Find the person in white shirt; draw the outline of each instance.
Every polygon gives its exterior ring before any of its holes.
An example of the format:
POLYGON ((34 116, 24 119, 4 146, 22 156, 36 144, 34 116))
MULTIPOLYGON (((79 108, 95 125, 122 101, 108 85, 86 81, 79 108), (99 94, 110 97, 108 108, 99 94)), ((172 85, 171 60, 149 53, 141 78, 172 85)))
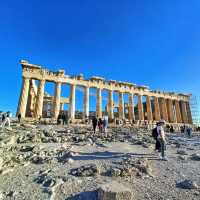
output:
POLYGON ((1 127, 3 128, 7 125, 9 129, 10 127, 10 115, 11 114, 7 113, 5 118, 3 122, 2 123, 1 127))
POLYGON ((159 122, 157 127, 158 139, 159 143, 160 141, 161 149, 161 158, 162 160, 166 160, 167 162, 167 159, 165 155, 166 146, 166 142, 164 128, 165 122, 164 120, 160 120, 160 122, 159 122))
POLYGON ((107 131, 108 123, 108 116, 106 114, 103 118, 103 125, 104 133, 108 132, 107 131))

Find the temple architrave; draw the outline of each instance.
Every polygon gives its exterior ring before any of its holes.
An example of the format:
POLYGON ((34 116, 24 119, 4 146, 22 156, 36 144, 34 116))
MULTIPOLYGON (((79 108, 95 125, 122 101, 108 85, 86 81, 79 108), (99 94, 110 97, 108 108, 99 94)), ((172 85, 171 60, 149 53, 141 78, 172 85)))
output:
POLYGON ((106 80, 101 77, 94 76, 87 80, 84 79, 83 75, 73 76, 65 75, 65 70, 60 70, 56 72, 52 72, 41 66, 28 63, 30 62, 21 59, 23 81, 20 98, 18 105, 17 114, 20 113, 23 118, 29 117, 37 119, 41 117, 44 118, 48 117, 57 118, 64 105, 69 103, 69 108, 68 112, 71 119, 74 122, 75 118, 76 87, 80 87, 84 88, 83 118, 88 118, 90 114, 89 107, 90 88, 96 88, 96 117, 102 117, 102 91, 105 90, 108 92, 108 100, 106 110, 110 120, 114 120, 115 117, 114 110, 117 106, 118 117, 119 119, 128 120, 132 122, 142 122, 146 121, 149 123, 154 123, 162 119, 171 124, 192 124, 192 117, 190 107, 190 94, 178 94, 171 92, 152 91, 146 86, 138 86, 132 83, 110 80, 106 80), (45 92, 45 82, 53 82, 55 85, 54 97, 45 92), (69 98, 61 97, 61 86, 66 84, 70 85, 70 94, 69 98), (113 99, 114 92, 119 94, 119 104, 116 106, 113 99), (128 93, 128 103, 124 103, 124 95, 128 93), (137 104, 134 103, 134 97, 137 96, 137 104), (51 113, 47 111, 51 109, 51 113), (37 80, 38 84, 35 84, 37 80))

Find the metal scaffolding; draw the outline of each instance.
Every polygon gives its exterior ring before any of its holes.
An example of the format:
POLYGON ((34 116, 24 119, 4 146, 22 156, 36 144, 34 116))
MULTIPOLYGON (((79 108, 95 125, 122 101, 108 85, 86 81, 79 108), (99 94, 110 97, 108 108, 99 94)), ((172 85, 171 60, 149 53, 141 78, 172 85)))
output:
POLYGON ((200 96, 192 96, 192 97, 190 101, 191 110, 192 114, 193 124, 200 126, 200 96))

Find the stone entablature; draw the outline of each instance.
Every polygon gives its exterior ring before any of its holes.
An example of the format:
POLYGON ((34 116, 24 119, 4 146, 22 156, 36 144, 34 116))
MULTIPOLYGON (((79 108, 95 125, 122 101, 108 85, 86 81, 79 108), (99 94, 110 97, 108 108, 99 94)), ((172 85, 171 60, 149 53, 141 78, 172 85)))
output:
POLYGON ((192 123, 190 107, 189 106, 190 94, 177 94, 173 92, 166 92, 155 90, 150 90, 148 86, 139 86, 132 83, 113 80, 106 80, 102 77, 94 76, 89 79, 84 79, 83 73, 77 76, 73 76, 65 75, 65 71, 61 70, 54 72, 48 70, 39 65, 31 64, 24 60, 22 60, 21 63, 23 71, 23 77, 24 81, 21 94, 18 108, 18 112, 21 112, 22 116, 25 116, 25 112, 27 104, 27 100, 29 96, 29 89, 31 80, 39 80, 39 85, 37 89, 37 94, 35 106, 35 112, 34 116, 38 117, 42 115, 42 109, 45 95, 44 91, 44 87, 46 82, 53 82, 56 84, 55 91, 55 96, 51 98, 49 97, 54 103, 54 117, 56 117, 60 111, 60 104, 61 102, 70 104, 70 110, 69 110, 71 118, 73 119, 75 114, 75 94, 76 86, 80 86, 85 88, 84 97, 84 111, 86 118, 89 113, 89 88, 97 88, 97 99, 96 112, 97 116, 102 117, 102 97, 101 90, 107 90, 109 95, 108 106, 108 113, 111 119, 113 116, 113 92, 119 92, 119 116, 124 119, 124 105, 123 94, 129 94, 129 112, 130 120, 135 120, 134 111, 134 105, 133 96, 136 95, 138 96, 138 110, 139 120, 143 121, 145 118, 143 105, 142 96, 147 96, 146 104, 148 113, 147 114, 148 121, 153 121, 153 117, 157 122, 160 118, 164 118, 168 121, 172 123, 192 123), (69 84, 71 87, 71 92, 70 96, 67 101, 63 102, 63 98, 60 96, 61 92, 61 84, 69 84), (154 116, 152 113, 151 102, 151 98, 155 99, 154 100, 154 116), (184 113, 185 112, 189 113, 186 117, 184 113), (178 104, 175 102, 179 102, 178 104))
POLYGON ((116 81, 105 81, 105 79, 101 77, 97 77, 95 76, 88 80, 78 80, 76 76, 72 77, 70 77, 64 74, 64 70, 61 70, 57 72, 52 72, 46 69, 43 69, 41 66, 37 65, 30 64, 27 62, 23 61, 21 63, 23 67, 23 77, 38 80, 44 80, 52 82, 56 82, 72 84, 91 88, 97 88, 115 91, 119 91, 125 93, 130 93, 139 94, 143 96, 153 96, 174 99, 174 100, 178 100, 189 101, 190 97, 190 93, 189 95, 183 94, 176 94, 173 92, 167 92, 155 91, 149 90, 147 86, 137 86, 134 84, 126 82, 116 81))

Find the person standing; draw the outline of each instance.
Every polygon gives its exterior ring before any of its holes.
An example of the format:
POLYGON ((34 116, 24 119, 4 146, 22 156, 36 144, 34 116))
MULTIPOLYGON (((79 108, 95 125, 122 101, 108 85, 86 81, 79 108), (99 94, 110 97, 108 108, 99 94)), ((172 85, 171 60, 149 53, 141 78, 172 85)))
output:
POLYGON ((155 151, 161 152, 159 151, 161 151, 161 147, 160 143, 158 139, 158 133, 157 128, 159 124, 160 123, 156 123, 156 127, 152 130, 152 136, 156 142, 155 145, 155 151))
POLYGON ((3 123, 6 117, 5 118, 5 114, 3 114, 2 117, 2 123, 3 123))
POLYGON ((166 146, 166 142, 164 128, 165 122, 166 121, 162 120, 158 123, 157 129, 158 135, 158 140, 160 144, 161 148, 161 159, 167 161, 167 159, 165 155, 166 146))
POLYGON ((3 122, 2 123, 2 128, 3 128, 7 125, 9 129, 10 127, 10 117, 9 113, 7 113, 3 122))
POLYGON ((57 118, 57 125, 60 125, 61 123, 62 117, 60 113, 59 114, 57 118))
POLYGON ((65 117, 65 122, 68 126, 69 121, 69 117, 68 112, 66 112, 65 117))
POLYGON ((99 132, 102 133, 103 131, 103 120, 100 118, 99 117, 98 124, 99 132))
POLYGON ((108 122, 108 116, 106 114, 103 119, 103 130, 105 134, 107 132, 108 122))
POLYGON ((19 113, 17 117, 18 117, 18 121, 20 124, 21 120, 21 113, 19 113))
POLYGON ((63 111, 62 116, 62 124, 65 125, 66 121, 66 117, 63 111))
POLYGON ((191 137, 192 133, 192 128, 190 127, 187 128, 187 133, 188 137, 191 137))
POLYGON ((97 122, 98 122, 97 118, 94 116, 92 119, 92 123, 94 134, 96 133, 97 122))

